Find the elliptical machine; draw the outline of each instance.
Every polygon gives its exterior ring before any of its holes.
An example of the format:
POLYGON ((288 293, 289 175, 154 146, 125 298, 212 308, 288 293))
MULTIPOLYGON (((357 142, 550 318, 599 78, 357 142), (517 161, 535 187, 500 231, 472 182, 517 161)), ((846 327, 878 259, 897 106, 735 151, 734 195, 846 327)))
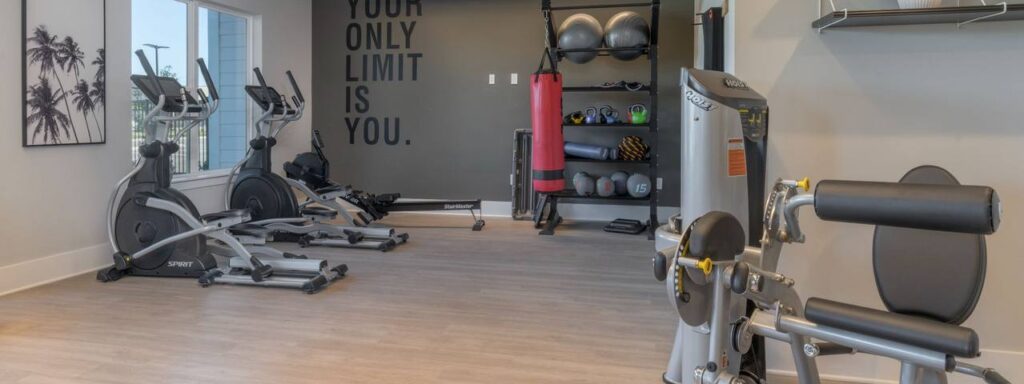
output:
MULTIPOLYGON (((760 246, 766 171, 768 128, 768 107, 766 99, 735 77, 723 72, 684 68, 681 83, 683 98, 681 169, 681 214, 670 219, 669 224, 656 230, 656 248, 660 250, 679 243, 686 226, 709 211, 727 212, 740 219, 744 229, 751 235, 745 239, 748 246, 760 246)), ((670 384, 695 384, 691 373, 694 366, 707 363, 709 340, 713 337, 710 325, 699 318, 684 317, 679 321, 672 351, 663 381, 670 384)), ((766 374, 762 339, 758 337, 752 340, 752 346, 744 355, 730 354, 731 361, 743 361, 741 375, 762 381, 766 374)), ((742 315, 744 311, 752 309, 752 305, 737 301, 733 310, 742 315)), ((707 300, 697 292, 687 292, 687 299, 696 301, 707 300)), ((670 294, 674 294, 675 286, 670 282, 666 285, 670 294)), ((682 285, 697 286, 693 281, 685 280, 682 285)))
MULTIPOLYGON (((482 218, 482 203, 480 199, 472 200, 447 200, 399 201, 401 194, 393 193, 377 195, 354 189, 350 186, 344 186, 330 179, 330 164, 323 151, 325 146, 318 130, 314 130, 312 141, 314 152, 301 153, 291 162, 285 163, 285 173, 290 180, 300 181, 314 193, 305 192, 312 199, 305 204, 315 203, 340 212, 349 225, 357 227, 364 231, 372 231, 386 228, 373 225, 376 220, 381 220, 393 212, 458 211, 469 211, 473 219, 472 231, 481 231, 486 223, 482 218), (357 209, 355 217, 348 214, 346 209, 340 204, 341 200, 357 209)), ((403 241, 408 238, 408 234, 399 234, 403 241)))
POLYGON ((132 82, 155 104, 142 123, 146 136, 146 143, 139 147, 140 156, 134 168, 116 184, 108 204, 107 235, 114 250, 114 266, 97 272, 97 279, 103 282, 115 281, 125 276, 198 277, 201 286, 222 283, 297 288, 313 294, 345 274, 347 266, 342 265, 332 269, 323 260, 309 260, 302 256, 289 255, 254 245, 252 253, 240 240, 252 234, 229 230, 250 220, 250 213, 242 208, 200 216, 195 206, 185 195, 171 187, 171 156, 179 150, 176 141, 213 114, 219 105, 219 94, 203 60, 199 58, 198 65, 209 87, 210 97, 200 89, 193 96, 174 78, 156 76, 143 51, 138 49, 137 55, 147 75, 132 75, 132 82), (231 257, 229 271, 218 269, 215 254, 231 257), (288 256, 292 259, 260 260, 254 253, 288 256), (189 122, 169 139, 171 125, 179 122, 189 122))
MULTIPOLYGON (((250 220, 246 210, 232 210, 202 217, 194 205, 185 195, 171 187, 172 168, 170 157, 179 150, 176 140, 212 115, 219 105, 219 96, 203 60, 199 58, 198 65, 210 89, 209 99, 201 89, 194 94, 190 93, 173 78, 155 76, 143 51, 135 51, 147 75, 132 75, 131 80, 155 105, 142 122, 146 143, 138 148, 139 157, 133 169, 116 184, 107 206, 107 228, 108 238, 114 250, 114 267, 98 271, 97 279, 103 282, 115 281, 127 275, 173 277, 199 277, 218 266, 216 261, 207 248, 207 236, 232 241, 225 228, 250 220), (176 122, 188 122, 174 137, 168 140, 170 125, 176 122)), ((265 266, 257 269, 263 273, 267 271, 265 266)))
POLYGON ((290 84, 295 94, 292 98, 293 105, 273 88, 268 86, 259 68, 253 69, 260 86, 249 86, 245 88, 249 96, 264 112, 256 122, 257 138, 251 140, 247 156, 231 169, 225 203, 228 208, 250 210, 254 220, 244 226, 247 231, 261 232, 277 241, 296 241, 302 246, 326 246, 369 249, 388 251, 405 240, 389 229, 373 229, 370 234, 365 229, 335 225, 327 222, 336 218, 339 213, 347 216, 347 212, 318 207, 300 207, 292 188, 299 189, 312 199, 318 196, 299 182, 283 178, 272 172, 272 149, 276 144, 276 136, 291 123, 301 119, 305 109, 305 100, 291 72, 286 73, 290 84))

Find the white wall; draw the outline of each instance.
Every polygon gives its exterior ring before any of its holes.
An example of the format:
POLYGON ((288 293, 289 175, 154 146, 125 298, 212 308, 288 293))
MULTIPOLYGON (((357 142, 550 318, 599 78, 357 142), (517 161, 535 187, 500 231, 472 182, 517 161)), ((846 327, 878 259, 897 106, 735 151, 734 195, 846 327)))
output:
MULTIPOLYGON (((131 51, 131 0, 107 0, 108 143, 104 145, 39 148, 21 148, 22 105, 21 74, 21 0, 0 0, 0 85, 0 127, 0 179, 4 185, 0 189, 0 243, 5 248, 0 254, 0 294, 96 269, 110 263, 111 250, 105 235, 105 206, 111 187, 129 168, 130 87, 129 82, 131 51)), ((292 69, 302 87, 311 90, 311 0, 222 0, 218 4, 261 16, 262 32, 262 64, 272 85, 285 89, 284 70, 292 69)), ((308 150, 310 108, 305 121, 294 125, 280 138, 276 153, 279 163, 291 158, 297 153, 308 150)), ((185 183, 181 186, 205 212, 218 210, 223 191, 218 178, 185 183)))
POLYGON ((129 94, 130 0, 107 0, 107 52, 127 52, 123 55, 107 55, 107 121, 108 143, 103 145, 33 148, 22 148, 22 54, 21 0, 1 0, 0 8, 0 85, 0 141, 0 215, 0 241, 4 250, 0 255, 0 293, 100 266, 110 260, 110 247, 101 247, 105 240, 104 211, 110 186, 128 170, 129 123, 130 113, 129 94))
MULTIPOLYGON (((978 330, 985 355, 978 361, 1000 368, 1012 382, 1024 379, 1024 334, 1018 325, 1024 317, 1024 302, 1018 282, 1024 263, 1019 251, 1024 248, 1024 171, 1024 133, 1019 118, 1024 91, 1024 75, 1019 71, 1024 60, 1024 22, 977 23, 957 31, 954 25, 875 27, 831 30, 819 35, 809 25, 817 16, 814 1, 761 0, 757 1, 732 1, 730 11, 735 20, 735 74, 767 97, 771 108, 769 179, 801 177, 896 181, 908 169, 921 164, 935 164, 949 169, 964 183, 994 186, 1005 203, 1004 222, 998 233, 988 238, 989 257, 987 282, 979 307, 966 325, 978 330)), ((806 245, 789 246, 780 269, 795 278, 802 297, 819 296, 882 309, 871 274, 871 227, 823 222, 808 218, 803 221, 808 238, 806 245)), ((865 356, 819 358, 822 373, 866 380, 897 378, 897 364, 865 356)), ((769 361, 770 369, 792 371, 788 351, 779 344, 770 344, 769 361)), ((853 7, 895 7, 895 1, 836 2, 853 7)), ((960 376, 955 381, 975 382, 960 376)))

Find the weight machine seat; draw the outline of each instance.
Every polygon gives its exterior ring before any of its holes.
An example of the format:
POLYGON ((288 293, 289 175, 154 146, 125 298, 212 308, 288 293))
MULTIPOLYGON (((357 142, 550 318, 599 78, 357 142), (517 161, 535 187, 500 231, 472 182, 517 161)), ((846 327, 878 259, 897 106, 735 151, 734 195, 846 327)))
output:
POLYGON ((921 317, 890 312, 817 298, 810 298, 805 305, 805 318, 820 325, 911 345, 959 357, 974 358, 980 354, 980 342, 977 333, 972 329, 921 317))
POLYGON ((250 211, 247 209, 237 209, 233 210, 229 210, 203 215, 202 218, 204 222, 209 222, 218 221, 231 218, 241 218, 250 215, 250 211))
POLYGON ((301 209, 301 214, 304 216, 314 216, 332 219, 336 218, 339 213, 335 210, 323 207, 306 207, 301 209))

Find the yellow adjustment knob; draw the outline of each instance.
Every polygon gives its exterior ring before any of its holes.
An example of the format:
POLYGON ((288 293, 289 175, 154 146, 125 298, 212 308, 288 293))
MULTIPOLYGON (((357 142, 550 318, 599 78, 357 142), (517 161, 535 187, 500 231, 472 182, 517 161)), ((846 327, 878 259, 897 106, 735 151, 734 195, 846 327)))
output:
POLYGON ((811 181, 808 177, 805 177, 797 182, 796 186, 801 189, 805 191, 810 191, 810 187, 811 181))
POLYGON ((703 271, 706 276, 710 275, 712 271, 713 267, 713 263, 712 263, 711 259, 707 258, 703 260, 698 262, 697 265, 698 268, 703 271))

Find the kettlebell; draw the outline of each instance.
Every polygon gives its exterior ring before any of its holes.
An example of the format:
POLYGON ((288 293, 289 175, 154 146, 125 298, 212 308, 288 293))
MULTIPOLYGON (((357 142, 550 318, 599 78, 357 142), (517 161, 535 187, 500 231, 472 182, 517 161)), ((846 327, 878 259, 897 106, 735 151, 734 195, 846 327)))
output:
POLYGON ((644 124, 648 123, 649 119, 649 111, 645 105, 641 104, 635 104, 630 106, 629 113, 631 124, 644 124))
POLYGON ((619 122, 619 113, 614 109, 610 106, 606 106, 601 107, 600 112, 602 119, 602 124, 615 124, 619 122))
POLYGON ((585 117, 582 112, 576 111, 566 116, 565 121, 566 124, 579 125, 583 124, 585 117))
POLYGON ((585 111, 585 124, 599 124, 601 119, 597 108, 593 107, 588 107, 585 111))

